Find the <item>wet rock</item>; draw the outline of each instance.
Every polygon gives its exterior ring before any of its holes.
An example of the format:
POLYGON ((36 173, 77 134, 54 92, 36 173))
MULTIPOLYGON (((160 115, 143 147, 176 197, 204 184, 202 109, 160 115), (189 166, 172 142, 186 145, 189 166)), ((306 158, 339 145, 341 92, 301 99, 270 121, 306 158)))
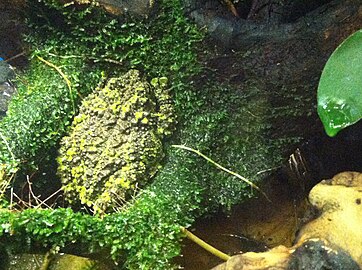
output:
MULTIPOLYGON (((100 269, 105 270, 112 269, 105 264, 101 262, 95 261, 88 258, 82 257, 66 254, 60 253, 62 254, 55 254, 52 258, 50 265, 47 269, 58 270, 66 270, 73 269, 71 270, 94 269, 100 269)), ((36 270, 43 269, 42 265, 44 260, 45 255, 41 254, 18 254, 14 255, 10 255, 8 266, 3 269, 10 270, 26 270, 36 270)), ((2 266, 3 261, 0 261, 0 270, 2 266)))
POLYGON ((13 70, 11 66, 4 61, 0 59, 0 117, 4 116, 6 113, 8 106, 9 103, 12 97, 16 91, 15 87, 12 85, 11 81, 15 76, 14 70, 13 70))
POLYGON ((349 269, 361 269, 362 265, 362 196, 361 192, 362 186, 362 173, 352 172, 346 172, 337 175, 330 180, 323 181, 312 189, 309 196, 309 201, 318 214, 317 217, 305 225, 300 231, 295 244, 291 247, 279 246, 268 251, 260 253, 250 252, 240 255, 234 256, 225 263, 214 268, 212 270, 271 269, 332 269, 336 270, 349 269))
POLYGON ((112 269, 103 263, 83 257, 76 256, 67 254, 57 254, 53 260, 50 269, 55 270, 66 270, 70 269, 74 270, 95 269, 110 270, 108 269, 112 269))
POLYGON ((318 269, 339 269, 358 270, 360 269, 358 265, 347 252, 337 247, 326 246, 323 241, 308 240, 293 253, 292 257, 288 263, 287 270, 318 269))
POLYGON ((0 84, 7 82, 8 82, 15 77, 15 74, 13 68, 1 58, 0 59, 0 84))
POLYGON ((9 82, 5 82, 0 85, 0 118, 6 115, 7 109, 8 109, 8 105, 13 95, 15 94, 16 90, 14 86, 9 82))

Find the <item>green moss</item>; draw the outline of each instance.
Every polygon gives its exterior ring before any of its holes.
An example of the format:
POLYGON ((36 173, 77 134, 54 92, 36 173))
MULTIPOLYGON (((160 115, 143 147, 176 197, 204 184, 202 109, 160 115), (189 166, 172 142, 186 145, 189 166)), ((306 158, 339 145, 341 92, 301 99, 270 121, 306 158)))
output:
MULTIPOLYGON (((193 25, 184 18, 179 1, 162 1, 157 15, 148 21, 144 21, 130 17, 117 18, 92 5, 64 5, 54 0, 30 0, 26 13, 26 21, 29 28, 25 40, 33 58, 26 72, 18 75, 19 94, 10 105, 9 114, 0 126, 0 162, 6 164, 8 172, 31 167, 34 169, 46 161, 54 147, 69 125, 81 98, 91 92, 105 76, 135 68, 142 70, 150 78, 166 75, 172 82, 174 88, 181 89, 185 87, 186 79, 200 70, 196 62, 195 44, 203 37, 193 25), (64 80, 55 69, 38 60, 35 56, 39 56, 59 67, 71 82, 73 91, 70 93, 64 80)), ((167 132, 167 128, 160 125, 159 132, 167 132)), ((150 120, 145 116, 142 123, 146 123, 150 120)), ((100 104, 99 110, 105 107, 100 104)), ((114 110, 120 109, 115 105, 114 110)))
POLYGON ((69 209, 64 208, 52 210, 30 209, 20 212, 0 211, 0 238, 9 248, 13 246, 14 252, 24 252, 34 247, 33 245, 48 248, 59 249, 65 251, 75 243, 81 247, 84 252, 96 254, 101 251, 107 251, 118 264, 120 269, 176 269, 176 266, 172 264, 171 259, 179 254, 181 248, 180 243, 181 238, 180 225, 187 226, 194 220, 189 216, 197 207, 200 188, 195 179, 182 178, 186 181, 182 187, 178 187, 179 179, 174 182, 170 181, 163 188, 151 189, 143 192, 139 198, 124 211, 107 215, 103 219, 85 214, 76 213, 69 209))
POLYGON ((56 145, 58 140, 65 132, 75 112, 74 107, 79 101, 79 97, 86 94, 92 89, 89 84, 96 84, 100 79, 100 72, 93 70, 94 72, 88 73, 86 65, 81 61, 77 59, 70 60, 57 57, 48 57, 47 59, 54 65, 62 67, 62 72, 69 77, 72 85, 71 92, 64 79, 55 69, 35 58, 31 60, 29 69, 24 72, 17 82, 18 93, 11 101, 7 114, 0 123, 0 132, 2 135, 2 140, 0 140, 0 158, 1 162, 6 168, 7 172, 15 172, 20 166, 23 168, 36 167, 41 162, 47 162, 47 154, 56 145))
MULTIPOLYGON (((74 114, 70 93, 64 80, 57 71, 36 59, 38 55, 59 67, 72 83, 76 112, 81 96, 85 98, 99 83, 104 77, 115 76, 132 68, 142 70, 149 78, 167 76, 174 93, 188 88, 190 76, 198 73, 200 69, 196 59, 196 45, 204 36, 184 17, 179 0, 161 1, 157 14, 148 20, 140 20, 130 17, 115 18, 92 6, 78 5, 64 5, 55 0, 29 0, 26 18, 28 27, 26 41, 33 58, 27 72, 19 77, 20 92, 19 97, 14 100, 13 108, 1 127, 0 131, 11 145, 6 147, 6 139, 0 142, 0 160, 15 169, 42 167, 67 129, 74 114)), ((188 215, 197 205, 199 187, 197 182, 193 183, 192 178, 184 177, 187 181, 184 187, 179 181, 175 181, 169 194, 167 189, 151 190, 142 194, 137 202, 125 212, 108 216, 102 221, 95 217, 73 213, 69 209, 43 210, 37 209, 16 213, 0 212, 3 233, 0 239, 11 238, 11 245, 22 251, 36 241, 46 247, 63 246, 74 241, 88 245, 91 250, 100 247, 109 247, 114 258, 127 258, 125 266, 131 269, 171 269, 170 259, 180 252, 179 224, 188 225, 194 218, 188 215)), ((145 126, 153 125, 158 128, 150 134, 154 137, 161 137, 169 134, 174 121, 169 122, 171 103, 162 91, 155 91, 158 107, 153 116, 146 116, 143 109, 138 111, 138 125, 145 126)), ((78 150, 87 148, 89 152, 97 152, 102 141, 96 140, 89 147, 85 139, 79 139, 79 149, 70 146, 66 162, 72 163, 78 150)), ((93 111, 98 114, 108 110, 131 117, 131 107, 115 103, 110 108, 98 100, 97 109, 93 111)), ((85 173, 83 166, 77 166, 69 172, 76 175, 85 173)), ((79 124, 89 119, 85 114, 81 114, 73 120, 79 124)), ((151 81, 153 85, 165 83, 165 78, 151 81)), ((150 166, 147 173, 152 176, 155 166, 150 166)), ((80 188, 75 192, 89 192, 80 188)), ((68 170, 64 164, 59 170, 68 170)), ((153 156, 159 153, 150 151, 153 156)), ((165 187, 171 187, 169 182, 165 187)), ((148 138, 144 137, 144 143, 148 138)))
MULTIPOLYGON (((288 107, 297 101, 285 88, 280 91, 280 95, 290 96, 284 107, 271 104, 272 96, 261 80, 252 81, 239 90, 225 84, 194 85, 201 66, 196 61, 196 45, 202 36, 183 16, 179 1, 161 1, 159 13, 148 21, 138 21, 132 18, 116 18, 92 7, 75 5, 63 6, 58 1, 44 0, 39 1, 31 0, 28 5, 33 11, 28 19, 33 31, 28 40, 34 51, 45 57, 50 53, 67 63, 66 67, 73 67, 72 61, 81 62, 84 66, 73 65, 82 71, 86 70, 100 80, 100 69, 110 76, 132 68, 142 70, 149 78, 165 76, 169 79, 180 124, 178 132, 173 138, 173 143, 185 144, 199 150, 221 164, 257 182, 264 176, 258 172, 281 165, 284 144, 299 140, 294 136, 274 136, 274 119, 288 120, 301 113, 305 100, 301 100, 294 111, 288 107)), ((227 209, 253 195, 250 189, 242 182, 218 170, 195 155, 176 149, 166 149, 166 164, 155 178, 152 184, 121 212, 105 216, 104 220, 63 209, 49 210, 28 210, 21 213, 0 213, 4 238, 21 247, 26 245, 25 241, 40 243, 47 247, 62 246, 78 241, 91 249, 108 248, 113 257, 129 269, 172 269, 171 258, 180 254, 180 236, 179 225, 188 226, 198 217, 212 213, 221 206, 227 209)), ((107 86, 100 95, 94 95, 84 100, 83 105, 92 109, 90 114, 81 112, 74 120, 73 132, 79 137, 65 137, 62 144, 67 146, 62 151, 63 159, 59 167, 71 195, 83 198, 83 202, 93 204, 99 190, 104 196, 99 200, 100 205, 106 202, 111 194, 107 188, 117 187, 117 192, 124 192, 133 183, 144 180, 133 172, 142 171, 152 176, 161 155, 156 140, 169 133, 174 121, 170 121, 170 101, 163 91, 155 91, 157 109, 133 108, 139 102, 150 102, 148 97, 140 98, 133 94, 127 95, 127 103, 115 99, 120 95, 107 86), (133 129, 128 135, 133 143, 136 136, 147 156, 151 156, 155 163, 144 162, 139 156, 137 167, 130 165, 134 155, 129 144, 123 144, 122 154, 127 165, 119 174, 130 176, 135 182, 120 181, 121 177, 111 177, 113 168, 107 172, 105 165, 116 161, 119 157, 112 147, 101 147, 109 136, 107 125, 114 126, 119 122, 111 118, 97 124, 101 135, 93 140, 87 138, 86 128, 92 126, 89 122, 101 115, 118 114, 129 120, 125 125, 148 128, 152 127, 152 131, 141 136, 133 129), (77 159, 83 151, 89 156, 107 157, 91 164, 94 169, 87 177, 87 161, 93 162, 93 158, 77 159), (100 179, 107 179, 97 186, 92 172, 100 179), (73 185, 70 179, 80 179, 73 185)), ((62 78, 57 73, 55 85, 66 87, 62 78)), ((150 81, 153 86, 165 84, 165 78, 150 81)), ((42 77, 40 72, 35 80, 42 80, 42 90, 49 77, 42 77)), ((92 87, 83 88, 90 92, 97 83, 92 79, 92 87)), ((149 88, 141 83, 140 92, 149 88)), ((39 157, 40 150, 31 157, 39 157)), ((70 77, 77 71, 67 72, 70 77)), ((51 60, 61 66, 65 64, 51 60)), ((112 137, 111 143, 118 144, 112 137)), ((82 83, 78 79, 74 85, 82 83)))

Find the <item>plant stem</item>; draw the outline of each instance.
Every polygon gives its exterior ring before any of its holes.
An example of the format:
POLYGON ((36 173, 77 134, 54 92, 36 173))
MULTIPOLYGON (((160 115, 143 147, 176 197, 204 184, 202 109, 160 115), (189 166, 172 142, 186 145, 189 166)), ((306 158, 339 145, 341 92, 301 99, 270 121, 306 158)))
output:
POLYGON ((40 270, 48 270, 50 263, 52 259, 52 255, 51 251, 49 251, 45 254, 43 262, 41 266, 40 270))
POLYGON ((181 230, 184 235, 189 239, 194 242, 207 251, 225 261, 226 261, 231 258, 230 257, 230 256, 226 254, 215 248, 198 237, 183 227, 181 227, 181 230))
POLYGON ((178 148, 193 152, 202 157, 220 169, 240 179, 256 189, 257 190, 270 202, 272 202, 271 201, 268 197, 265 192, 264 192, 257 186, 249 180, 242 176, 222 166, 205 155, 203 154, 199 151, 189 147, 182 145, 172 145, 172 147, 178 148))
POLYGON ((70 81, 67 77, 62 71, 59 67, 48 61, 39 56, 37 56, 38 59, 47 65, 55 69, 62 77, 65 81, 68 87, 71 101, 72 101, 73 111, 74 113, 75 111, 75 107, 74 100, 72 92, 71 82, 70 81))

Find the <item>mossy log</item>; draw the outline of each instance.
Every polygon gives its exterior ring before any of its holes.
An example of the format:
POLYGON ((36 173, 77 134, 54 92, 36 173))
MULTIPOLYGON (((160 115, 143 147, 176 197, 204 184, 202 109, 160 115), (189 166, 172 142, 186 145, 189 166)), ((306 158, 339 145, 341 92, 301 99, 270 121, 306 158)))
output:
MULTIPOLYGON (((195 4, 188 14, 201 26, 205 26, 211 38, 208 42, 215 42, 222 45, 207 55, 204 60, 213 73, 206 76, 213 79, 215 84, 228 85, 239 96, 246 96, 236 105, 230 105, 234 123, 235 144, 246 146, 242 150, 245 154, 243 166, 248 166, 247 170, 238 168, 237 172, 252 178, 259 172, 271 173, 268 169, 278 167, 284 162, 292 182, 305 181, 309 188, 327 174, 332 172, 326 172, 320 161, 322 145, 325 152, 326 145, 332 146, 341 141, 342 134, 338 138, 330 139, 325 135, 320 121, 316 113, 316 95, 319 79, 324 65, 335 48, 348 36, 362 27, 361 5, 359 1, 332 1, 292 22, 284 22, 272 23, 267 20, 261 21, 234 18, 230 13, 226 15, 220 11, 220 6, 216 9, 204 6, 201 1, 189 1, 190 7, 195 4), (288 156, 305 140, 319 138, 321 142, 315 147, 300 148, 286 163, 288 156), (255 162, 253 155, 263 157, 264 167, 255 162), (253 145, 258 145, 258 150, 251 151, 253 145), (314 156, 308 156, 311 150, 315 150, 314 156), (244 114, 238 108, 244 108, 244 114), (247 134, 246 129, 253 130, 247 134), (295 157, 299 155, 299 162, 295 157), (278 141, 282 146, 278 147, 278 141), (247 143, 253 141, 252 145, 247 143)), ((219 152, 224 154, 233 149, 229 144, 224 144, 219 152)), ((353 169, 345 165, 345 169, 353 169)))
MULTIPOLYGON (((211 36, 225 46, 233 49, 253 46, 260 43, 280 42, 313 36, 318 39, 330 39, 332 32, 339 31, 338 28, 347 23, 351 25, 357 24, 360 17, 360 1, 356 0, 312 1, 278 1, 275 3, 264 3, 268 1, 252 1, 265 6, 258 9, 261 14, 258 19, 252 19, 250 17, 235 18, 232 14, 227 12, 227 8, 216 1, 210 1, 205 4, 201 1, 193 0, 189 0, 184 2, 188 15, 199 25, 207 28, 211 36), (262 10, 267 8, 269 12, 262 10), (273 7, 269 5, 278 5, 273 7)), ((251 11, 252 7, 246 5, 240 7, 241 11, 246 14, 251 11)), ((245 1, 240 1, 240 4, 245 1)))

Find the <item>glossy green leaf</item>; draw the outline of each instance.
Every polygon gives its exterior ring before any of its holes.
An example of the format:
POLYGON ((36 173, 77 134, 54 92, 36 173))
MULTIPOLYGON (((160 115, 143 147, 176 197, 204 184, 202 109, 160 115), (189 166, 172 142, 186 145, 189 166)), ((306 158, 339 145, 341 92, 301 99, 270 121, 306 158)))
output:
POLYGON ((333 53, 326 64, 320 79, 318 90, 318 114, 323 123, 326 133, 333 138, 340 130, 357 122, 362 118, 362 30, 359 30, 345 40, 333 53))

